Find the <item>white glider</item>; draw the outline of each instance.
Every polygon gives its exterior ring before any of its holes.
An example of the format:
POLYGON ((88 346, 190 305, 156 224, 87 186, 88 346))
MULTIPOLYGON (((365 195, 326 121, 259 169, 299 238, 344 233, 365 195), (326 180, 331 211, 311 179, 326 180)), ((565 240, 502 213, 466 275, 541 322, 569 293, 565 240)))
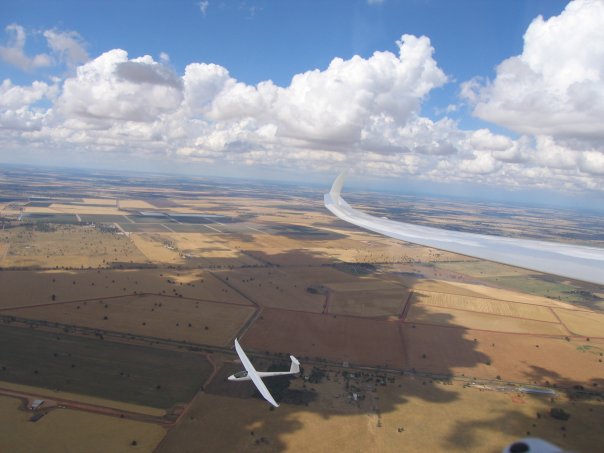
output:
POLYGON ((456 253, 546 273, 558 275, 578 280, 604 285, 604 249, 600 248, 524 239, 520 239, 453 231, 399 222, 383 218, 378 218, 364 213, 351 207, 340 195, 345 176, 345 171, 335 179, 330 192, 324 195, 325 207, 342 220, 377 233, 405 241, 456 253))
POLYGON ((233 381, 247 381, 251 380, 265 399, 275 407, 279 407, 262 380, 262 378, 266 377, 288 375, 298 374, 300 369, 299 367, 300 363, 294 356, 290 355, 291 363, 290 371, 284 372, 257 372, 239 344, 237 339, 235 339, 235 349, 245 369, 228 377, 228 380, 233 381))

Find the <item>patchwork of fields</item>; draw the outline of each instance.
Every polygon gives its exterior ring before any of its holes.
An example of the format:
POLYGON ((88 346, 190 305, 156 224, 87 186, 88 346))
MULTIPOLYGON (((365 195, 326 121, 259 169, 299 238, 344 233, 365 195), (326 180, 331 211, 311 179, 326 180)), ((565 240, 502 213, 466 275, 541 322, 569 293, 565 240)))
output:
MULTIPOLYGON (((453 443, 445 436, 460 436, 460 424, 481 423, 469 407, 499 408, 504 397, 459 388, 458 378, 599 390, 604 384, 604 288, 403 243, 350 228, 323 211, 317 197, 277 196, 272 189, 262 193, 248 188, 154 189, 143 187, 91 190, 82 182, 73 198, 63 192, 45 199, 2 201, 0 245, 0 417, 15 428, 6 445, 19 446, 18 436, 47 439, 70 423, 82 432, 66 439, 88 451, 90 441, 112 429, 112 450, 134 449, 128 436, 137 439, 137 451, 193 451, 192 445, 234 450, 259 447, 261 452, 299 447, 301 433, 324 436, 324 430, 337 430, 352 444, 383 451, 405 436, 429 450, 474 445, 469 437, 453 443), (294 390, 276 414, 253 397, 249 387, 224 381, 227 375, 241 368, 231 348, 236 337, 259 367, 268 367, 292 354, 300 358, 307 377, 328 366, 331 379, 321 384, 300 379, 290 382, 294 390), (410 419, 410 407, 417 417, 459 413, 458 425, 446 424, 432 440, 410 419), (51 407, 37 424, 27 425, 24 395, 64 401, 70 408, 51 407), (455 387, 432 388, 434 375, 454 379, 455 387), (426 376, 423 380, 399 377, 402 372, 426 376), (36 435, 29 426, 45 426, 36 435), (241 423, 226 414, 240 413, 241 423)), ((503 441, 525 435, 529 423, 519 408, 511 405, 508 412, 522 421, 497 438, 491 420, 476 431, 503 441)), ((602 405, 594 405, 590 427, 602 417, 602 405)), ((555 427, 540 425, 529 429, 549 436, 555 427)), ((583 445, 577 427, 568 448, 583 445)), ((508 232, 522 230, 513 222, 504 226, 508 232)), ((543 409, 543 404, 526 400, 527 407, 543 409)), ((51 449, 60 450, 66 443, 55 439, 51 449)))

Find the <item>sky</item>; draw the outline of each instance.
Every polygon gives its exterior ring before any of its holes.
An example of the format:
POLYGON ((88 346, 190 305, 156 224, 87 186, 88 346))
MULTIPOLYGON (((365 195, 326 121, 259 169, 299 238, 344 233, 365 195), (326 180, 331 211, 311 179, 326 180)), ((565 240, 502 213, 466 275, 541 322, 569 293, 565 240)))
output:
POLYGON ((342 169, 349 168, 356 177, 390 189, 412 189, 464 195, 494 193, 500 198, 555 200, 593 205, 604 201, 604 0, 457 0, 331 0, 59 1, 0 1, 0 162, 74 167, 276 179, 327 184, 342 169))

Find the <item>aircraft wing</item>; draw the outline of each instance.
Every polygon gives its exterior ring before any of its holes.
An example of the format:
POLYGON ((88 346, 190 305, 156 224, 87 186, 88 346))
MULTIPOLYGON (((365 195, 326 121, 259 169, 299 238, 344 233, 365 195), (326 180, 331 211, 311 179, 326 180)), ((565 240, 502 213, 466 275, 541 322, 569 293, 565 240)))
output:
POLYGON ((603 285, 604 281, 604 249, 600 248, 533 240, 502 237, 454 231, 399 222, 383 218, 378 218, 364 213, 351 207, 340 195, 345 176, 345 171, 335 179, 330 192, 324 195, 325 207, 342 220, 377 233, 405 241, 465 255, 537 271, 603 285))
POLYGON ((272 396, 250 361, 239 344, 237 339, 235 339, 235 347, 236 351, 250 378, 264 398, 275 407, 279 406, 275 401, 272 396))

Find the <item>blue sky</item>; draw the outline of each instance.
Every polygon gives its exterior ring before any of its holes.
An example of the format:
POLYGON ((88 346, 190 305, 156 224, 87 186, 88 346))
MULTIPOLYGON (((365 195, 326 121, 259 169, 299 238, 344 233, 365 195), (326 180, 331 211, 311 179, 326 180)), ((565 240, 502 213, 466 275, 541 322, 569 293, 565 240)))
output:
POLYGON ((107 161, 152 168, 160 160, 165 168, 205 167, 226 174, 297 174, 315 166, 320 181, 331 167, 358 165, 357 173, 370 177, 405 178, 429 182, 490 185, 521 190, 544 189, 561 192, 601 194, 604 165, 602 137, 589 126, 598 122, 599 109, 580 110, 567 98, 578 82, 596 83, 587 91, 600 89, 602 69, 588 66, 600 57, 604 43, 598 29, 601 1, 499 0, 267 1, 26 1, 1 3, 0 8, 4 36, 0 35, 0 74, 8 101, 4 107, 5 123, 0 131, 0 160, 104 166, 107 161), (557 59, 577 73, 562 80, 552 75, 551 62, 557 59), (582 127, 558 127, 556 113, 569 107, 565 125, 584 120, 582 127), (345 85, 334 99, 322 87, 341 82, 345 85), (154 85, 156 98, 138 101, 128 93, 147 93, 154 85), (402 53, 418 56, 414 67, 406 66, 402 53), (337 57, 350 63, 331 71, 330 63, 337 57), (95 81, 88 84, 79 71, 86 66, 95 81), (102 63, 101 55, 122 48, 128 55, 114 53, 102 63), (25 38, 22 48, 15 44, 17 27, 25 38), (179 135, 173 132, 177 121, 188 124, 179 135), (390 60, 373 58, 374 52, 389 52, 390 60), (555 99, 547 106, 533 98, 547 99, 550 92, 555 99), (197 73, 193 75, 194 63, 206 64, 197 73), (194 105, 200 94, 212 97, 194 105), (336 124, 335 130, 326 130, 324 122, 336 124), (594 48, 584 56, 586 44, 594 48), (32 101, 18 102, 19 95, 32 101))

